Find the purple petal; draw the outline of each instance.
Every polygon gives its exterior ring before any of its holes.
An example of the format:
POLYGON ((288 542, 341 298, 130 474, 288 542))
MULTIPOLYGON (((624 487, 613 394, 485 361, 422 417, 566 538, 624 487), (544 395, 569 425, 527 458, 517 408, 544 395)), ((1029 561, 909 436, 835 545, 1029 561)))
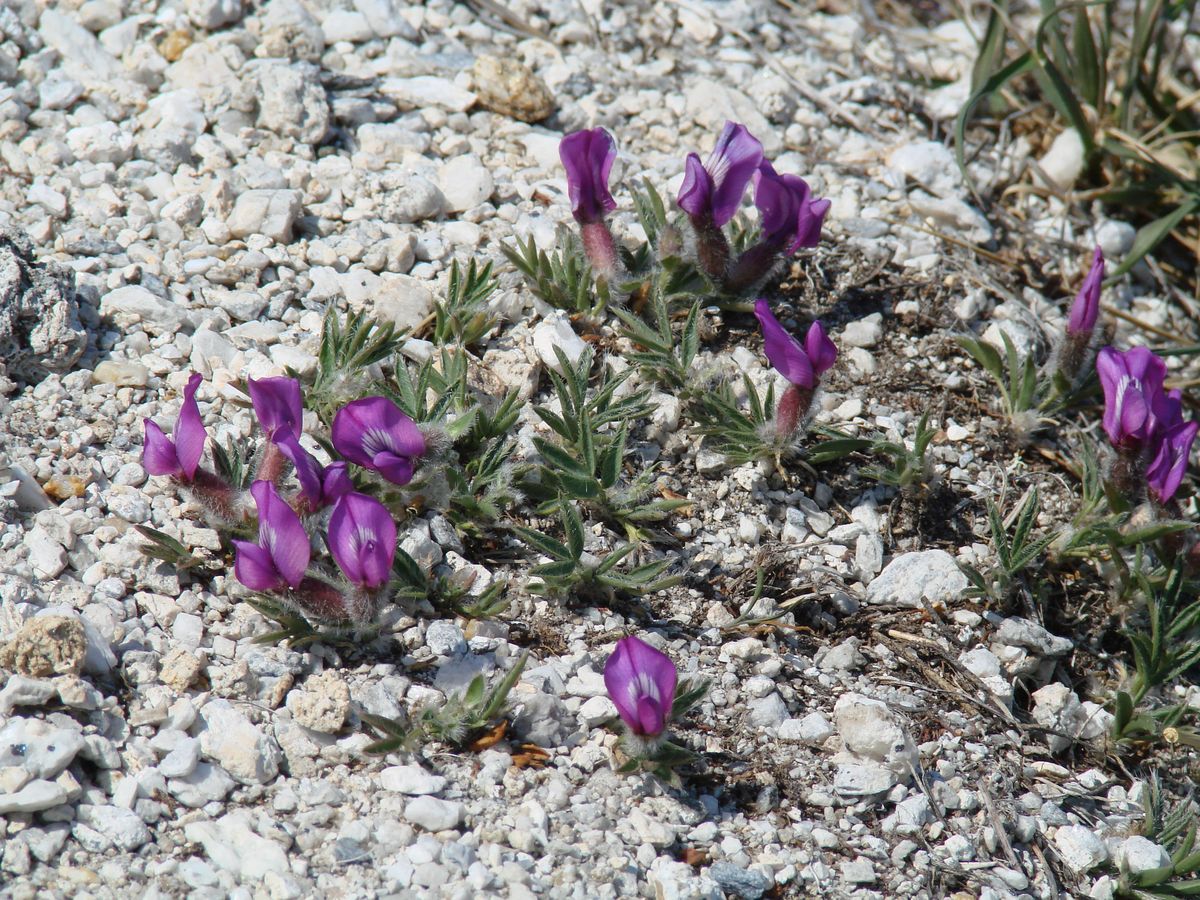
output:
POLYGON ((385 451, 378 454, 373 458, 371 467, 390 482, 402 486, 407 484, 412 480, 414 467, 411 459, 385 451))
POLYGON ((1143 427, 1150 418, 1150 409, 1141 390, 1129 376, 1124 376, 1118 384, 1117 416, 1119 421, 1118 432, 1128 438, 1142 437, 1143 427))
POLYGON ((805 340, 805 350, 814 371, 814 376, 818 377, 834 365, 838 356, 837 348, 827 334, 819 321, 814 321, 807 332, 805 340))
POLYGON ((659 704, 649 697, 640 697, 637 702, 637 717, 638 727, 634 729, 635 733, 647 735, 659 735, 666 727, 665 712, 659 704))
POLYGON ((311 551, 308 536, 300 519, 288 503, 281 498, 273 484, 261 479, 252 484, 250 490, 258 508, 259 522, 259 544, 268 551, 279 574, 293 588, 298 586, 308 567, 311 551))
POLYGON ((654 736, 661 733, 669 719, 677 683, 677 671, 670 658, 633 635, 620 640, 605 665, 604 676, 607 691, 622 718, 635 734, 654 736))
POLYGON ((1191 448, 1197 433, 1200 428, 1200 423, 1192 421, 1178 424, 1164 435, 1160 441, 1157 453, 1146 471, 1146 477, 1150 489, 1159 503, 1165 504, 1173 498, 1178 489, 1187 470, 1191 448))
POLYGON ((737 212, 748 184, 762 160, 763 152, 761 143, 741 124, 727 121, 704 167, 710 177, 713 188, 711 199, 711 209, 714 222, 719 227, 729 222, 737 212))
POLYGON ((322 475, 322 505, 328 505, 334 503, 343 496, 354 490, 354 485, 349 475, 347 462, 341 461, 335 461, 326 466, 322 475))
POLYGON ((249 589, 257 591, 268 591, 278 589, 284 585, 284 581, 274 564, 270 552, 257 544, 242 540, 233 540, 236 550, 235 568, 234 573, 238 580, 249 589))
POLYGON ((1150 406, 1152 415, 1154 419, 1153 428, 1156 432, 1162 433, 1176 428, 1183 424, 1182 413, 1182 392, 1178 389, 1174 389, 1168 392, 1159 394, 1151 398, 1150 406))
POLYGON ((247 379, 248 391, 251 398, 255 413, 264 432, 272 439, 281 428, 287 428, 295 435, 300 435, 303 430, 302 423, 303 409, 300 384, 296 379, 285 377, 271 377, 262 379, 247 379))
POLYGON ((1142 384, 1147 397, 1153 397, 1162 392, 1166 374, 1166 363, 1146 347, 1135 347, 1122 354, 1126 370, 1130 375, 1142 384))
POLYGON ((677 198, 678 206, 692 218, 703 217, 711 214, 711 208, 713 187, 712 180, 697 154, 691 152, 685 162, 685 176, 677 198))
POLYGON ((331 431, 333 445, 343 457, 364 467, 375 468, 374 461, 377 455, 385 452, 412 459, 421 456, 425 451, 425 440, 418 427, 391 401, 383 397, 368 397, 348 404, 336 413, 331 431))
POLYGON ((1071 334, 1086 334, 1092 331, 1098 318, 1101 291, 1105 270, 1105 261, 1101 248, 1096 246, 1091 267, 1076 297, 1071 309, 1067 330, 1071 334))
MULTIPOLYGON (((295 434, 289 429, 284 428, 276 431, 274 438, 276 446, 292 463, 301 488, 301 495, 307 502, 311 511, 323 505, 322 469, 317 460, 301 446, 295 434)), ((347 464, 342 463, 343 468, 347 464)))
POLYGON ((608 189, 608 178, 617 154, 616 145, 612 135, 602 128, 574 132, 563 138, 559 146, 560 157, 567 175, 568 192, 574 216, 581 223, 601 221, 606 213, 617 206, 608 189))
POLYGON ((1102 424, 1111 441, 1118 446, 1143 446, 1154 437, 1160 420, 1171 422, 1178 417, 1180 406, 1176 392, 1164 394, 1163 387, 1166 371, 1165 363, 1146 348, 1140 347, 1122 352, 1106 346, 1099 353, 1096 364, 1105 398, 1105 408, 1102 424))
POLYGON ((364 494, 351 492, 345 495, 335 505, 329 524, 329 546, 334 559, 350 581, 361 586, 374 589, 386 582, 389 576, 396 548, 396 526, 386 508, 376 500, 364 494))
POLYGON ((174 444, 156 423, 148 418, 144 420, 144 444, 142 458, 144 468, 152 475, 167 476, 179 476, 182 471, 174 444))
POLYGON ((798 215, 798 210, 792 188, 784 178, 778 175, 767 161, 763 161, 757 170, 754 203, 760 214, 760 219, 764 240, 769 243, 781 243, 791 238, 793 234, 798 215))
POLYGON ((207 436, 199 411, 195 396, 203 378, 197 373, 190 377, 184 391, 184 399, 175 425, 173 437, 177 452, 180 467, 185 478, 189 481, 193 480, 201 458, 207 436))
POLYGON ((809 199, 802 205, 798 218, 797 231, 795 236, 789 245, 789 252, 794 252, 799 249, 814 247, 818 245, 824 218, 831 206, 831 202, 827 199, 809 199))
POLYGON ((804 349, 796 339, 789 334, 773 315, 766 300, 760 299, 755 302, 755 314, 761 325, 764 337, 764 352, 772 366, 790 382, 804 388, 811 389, 815 386, 815 375, 813 365, 804 349))

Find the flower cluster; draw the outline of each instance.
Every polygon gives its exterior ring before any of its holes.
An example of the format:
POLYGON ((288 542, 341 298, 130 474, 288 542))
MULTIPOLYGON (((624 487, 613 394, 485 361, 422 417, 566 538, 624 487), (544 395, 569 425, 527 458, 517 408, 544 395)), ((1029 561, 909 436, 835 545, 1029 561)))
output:
POLYGON ((380 395, 350 402, 336 413, 331 431, 333 448, 344 458, 323 465, 300 444, 304 412, 300 383, 291 377, 248 379, 248 393, 265 439, 248 492, 254 510, 234 485, 200 466, 207 437, 196 400, 202 376, 190 376, 171 439, 154 422, 146 419, 143 461, 150 474, 169 476, 235 531, 257 519, 257 540, 235 538, 235 576, 252 591, 267 593, 317 619, 368 624, 387 595, 396 548, 397 529, 391 513, 379 500, 357 490, 349 468, 352 463, 396 485, 408 485, 427 446, 420 430, 392 401, 380 395), (326 544, 340 575, 312 563, 313 547, 306 523, 320 525, 327 507, 326 544), (280 489, 290 463, 298 488, 286 499, 280 489))
MULTIPOLYGON (((781 258, 803 248, 816 246, 830 201, 814 197, 808 184, 797 175, 779 174, 764 156, 762 145, 742 124, 727 122, 706 161, 693 152, 685 160, 685 175, 676 202, 687 216, 695 239, 695 260, 698 268, 726 293, 743 293, 762 282, 781 258), (724 228, 738 212, 747 188, 752 185, 760 226, 759 240, 733 259, 724 228)), ((573 132, 560 143, 560 157, 567 175, 568 193, 575 218, 580 225, 585 252, 597 273, 610 278, 621 271, 616 246, 604 217, 617 206, 608 188, 608 179, 617 152, 614 138, 603 128, 573 132)))
POLYGON ((1098 354, 1096 366, 1105 400, 1102 426, 1118 454, 1112 471, 1113 482, 1127 494, 1143 483, 1155 501, 1164 506, 1173 499, 1186 472, 1190 451, 1200 423, 1182 418, 1182 394, 1178 389, 1164 390, 1166 366, 1163 360, 1142 346, 1122 352, 1106 346, 1098 354))

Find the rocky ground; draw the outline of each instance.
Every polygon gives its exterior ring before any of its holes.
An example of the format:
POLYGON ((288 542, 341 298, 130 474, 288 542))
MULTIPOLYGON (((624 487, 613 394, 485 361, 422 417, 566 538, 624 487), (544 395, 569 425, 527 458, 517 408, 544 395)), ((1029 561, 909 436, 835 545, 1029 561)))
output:
MULTIPOLYGON (((1038 158, 1047 180, 1070 187, 1079 161, 1041 134, 1019 134, 973 160, 967 186, 945 141, 977 50, 964 25, 925 5, 725 2, 404 4, 399 0, 14 1, 0 10, 0 349, 0 891, 4 896, 471 897, 1111 896, 1118 869, 1158 866, 1162 850, 1135 833, 1149 769, 1107 753, 1108 693, 1119 673, 1100 636, 1104 592, 1083 584, 1070 614, 980 606, 957 564, 989 557, 983 501, 1042 487, 1046 525, 1068 510, 1076 487, 1037 454, 1024 454, 994 410, 994 390, 953 341, 954 334, 1002 328, 1025 349, 1056 333, 1094 242, 1119 259, 1132 244, 1134 227, 1033 192, 1014 209, 991 203, 1038 158), (777 293, 807 317, 820 315, 843 353, 822 397, 817 423, 909 440, 923 411, 935 418, 934 487, 915 499, 861 478, 853 462, 783 475, 767 464, 730 468, 703 446, 665 394, 635 435, 635 452, 661 466, 660 484, 693 502, 669 521, 684 582, 628 608, 559 605, 523 591, 527 561, 485 553, 433 510, 406 524, 405 548, 427 564, 509 578, 511 607, 494 622, 439 618, 431 608, 391 612, 377 651, 255 644, 271 627, 230 574, 192 575, 144 556, 136 524, 153 525, 200 553, 220 554, 218 535, 140 462, 143 418, 170 424, 189 373, 205 375, 199 408, 216 437, 245 439, 253 425, 240 379, 315 370, 321 322, 328 304, 422 329, 455 259, 496 260, 501 286, 489 304, 505 321, 483 345, 478 367, 494 385, 545 400, 554 346, 574 350, 581 330, 532 297, 498 249, 515 236, 549 250, 570 213, 556 147, 563 132, 605 125, 621 145, 613 184, 653 181, 674 195, 687 151, 706 151, 726 118, 746 123, 781 171, 801 173, 832 204, 822 245, 787 271, 777 293), (713 689, 675 736, 701 756, 675 789, 648 776, 616 774, 603 663, 627 628, 647 636, 713 689), (510 734, 486 750, 366 756, 361 713, 394 717, 462 690, 474 674, 503 672, 527 649, 532 657, 513 691, 510 734), (756 572, 770 589, 752 610, 756 572)), ((712 310, 700 362, 771 381, 752 317, 712 310)), ((1145 270, 1105 299, 1151 328, 1187 334, 1164 290, 1145 270)), ((618 191, 617 234, 638 233, 628 195, 618 191)), ((611 322, 586 337, 622 364, 611 322)), ((528 409, 519 422, 523 448, 541 426, 528 409)))

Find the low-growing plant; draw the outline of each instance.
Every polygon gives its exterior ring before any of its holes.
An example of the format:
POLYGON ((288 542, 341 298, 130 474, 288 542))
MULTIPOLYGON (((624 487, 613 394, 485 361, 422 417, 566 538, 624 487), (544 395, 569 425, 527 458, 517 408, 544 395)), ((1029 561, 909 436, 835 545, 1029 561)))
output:
POLYGON ((530 547, 550 558, 550 562, 536 565, 530 569, 530 576, 535 579, 527 584, 527 589, 534 593, 558 597, 577 596, 589 599, 610 599, 615 595, 636 596, 664 589, 679 583, 682 576, 667 576, 663 574, 677 561, 672 557, 654 560, 627 569, 617 568, 639 547, 631 541, 615 549, 602 559, 593 556, 585 551, 583 521, 575 504, 564 499, 557 505, 566 543, 530 528, 514 525, 511 529, 530 547))
POLYGON ((1117 896, 1137 898, 1141 900, 1193 897, 1200 893, 1200 847, 1196 846, 1200 813, 1190 795, 1173 805, 1168 800, 1156 773, 1144 786, 1142 836, 1162 847, 1169 855, 1169 864, 1160 867, 1136 873, 1120 868, 1117 896))
MULTIPOLYGON (((374 370, 379 364, 390 361, 397 353, 405 338, 390 322, 381 323, 360 312, 348 312, 344 322, 332 305, 324 316, 315 377, 306 392, 308 404, 328 428, 336 410, 349 401, 370 393, 381 378, 374 370)), ((298 378, 298 373, 288 370, 289 377, 298 378)))
POLYGON ((743 374, 742 381, 746 396, 747 409, 743 409, 728 381, 722 381, 696 394, 688 408, 688 415, 695 424, 695 429, 705 437, 709 447, 726 457, 731 465, 739 465, 761 459, 776 459, 779 463, 799 452, 792 434, 781 439, 777 429, 772 428, 775 393, 774 385, 769 385, 764 395, 760 395, 750 377, 743 374))
POLYGON ((991 540, 997 559, 996 564, 984 571, 968 565, 959 564, 972 584, 972 591, 978 596, 998 600, 1008 600, 1018 587, 1028 591, 1025 575, 1034 573, 1042 562, 1047 549, 1058 537, 1057 530, 1038 536, 1034 533, 1037 517, 1041 511, 1038 488, 1034 487, 1027 492, 1024 502, 1011 516, 1011 530, 1006 524, 996 503, 989 497, 985 498, 991 540))
POLYGON ((699 324, 700 306, 698 301, 692 303, 677 339, 673 326, 670 308, 660 289, 651 290, 644 315, 640 316, 628 309, 616 308, 612 311, 624 324, 619 334, 634 344, 634 350, 625 357, 638 371, 642 378, 686 400, 695 393, 693 367, 699 347, 699 324))
POLYGON ((625 726, 621 746, 627 758, 616 769, 623 774, 646 771, 676 787, 682 783, 677 769, 696 759, 695 753, 667 739, 667 730, 671 722, 681 718, 707 695, 709 684, 705 679, 689 680, 680 685, 676 666, 666 655, 633 635, 621 639, 605 664, 604 677, 607 692, 625 726))
POLYGON ((610 298, 610 292, 606 282, 595 280, 591 266, 578 240, 566 230, 559 230, 559 249, 548 253, 538 248, 532 234, 523 245, 518 238, 513 245, 502 245, 501 249, 505 256, 524 277, 535 296, 550 306, 597 321, 601 318, 610 298))
POLYGON ((1190 83, 1182 43, 1196 6, 1188 0, 1148 0, 1125 4, 1110 0, 1067 2, 1039 0, 1041 14, 1033 34, 1024 34, 1013 24, 1011 0, 994 0, 972 76, 971 95, 958 114, 954 135, 960 167, 967 171, 967 126, 978 110, 990 104, 998 110, 1026 102, 1011 90, 1023 76, 1031 76, 1041 96, 1065 127, 1073 130, 1083 150, 1085 178, 1094 189, 1088 197, 1114 204, 1122 210, 1143 209, 1151 219, 1139 230, 1130 250, 1111 275, 1122 275, 1200 211, 1199 167, 1200 119, 1194 108, 1194 81, 1190 83), (1016 55, 1009 55, 1009 44, 1015 45, 1016 55))
POLYGON ((508 697, 523 671, 529 655, 526 651, 516 662, 489 690, 483 674, 474 677, 464 692, 448 696, 443 702, 426 705, 404 721, 361 712, 362 722, 382 737, 365 748, 366 754, 381 755, 400 751, 411 752, 431 742, 444 743, 460 749, 475 736, 492 726, 504 716, 508 708, 508 697))
POLYGON ((440 347, 453 341, 464 347, 469 347, 479 342, 495 326, 495 319, 486 310, 486 303, 498 286, 492 274, 493 264, 489 261, 480 268, 473 259, 463 270, 457 259, 451 264, 445 300, 435 301, 432 341, 440 347))
POLYGON ((526 493, 542 501, 538 510, 546 515, 566 501, 583 503, 603 517, 625 529, 631 540, 640 538, 642 525, 659 522, 689 501, 673 498, 647 499, 654 491, 654 472, 645 469, 629 479, 622 474, 630 423, 649 414, 645 391, 637 391, 620 398, 615 394, 632 370, 615 375, 604 366, 594 387, 588 388, 593 356, 587 349, 573 362, 556 346, 555 350, 563 374, 549 371, 560 412, 540 405, 533 409, 558 437, 558 441, 535 437, 534 444, 542 460, 538 481, 525 482, 526 493))
POLYGON ((938 429, 928 425, 929 413, 925 412, 917 423, 914 439, 911 446, 906 442, 879 440, 872 442, 869 451, 872 455, 885 457, 888 466, 870 466, 862 469, 861 474, 883 484, 908 492, 924 489, 933 481, 934 475, 932 463, 928 456, 928 450, 938 429))
POLYGON ((1004 354, 988 342, 971 336, 958 336, 958 344, 990 375, 1000 394, 1002 410, 1019 440, 1028 441, 1036 431, 1054 421, 1048 414, 1060 412, 1081 402, 1094 391, 1095 337, 1100 310, 1100 298, 1105 266, 1104 254, 1096 247, 1089 271, 1072 305, 1065 332, 1055 338, 1051 355, 1045 367, 1040 367, 1032 351, 1022 357, 1006 330, 1000 331, 1004 354))

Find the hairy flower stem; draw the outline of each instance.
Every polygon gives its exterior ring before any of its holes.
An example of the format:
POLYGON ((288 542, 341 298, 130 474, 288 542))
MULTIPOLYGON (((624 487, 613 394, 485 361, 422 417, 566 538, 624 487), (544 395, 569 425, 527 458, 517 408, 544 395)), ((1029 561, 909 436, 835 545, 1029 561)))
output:
POLYGON ((1087 332, 1067 333, 1060 348, 1057 369, 1058 376, 1062 379, 1063 383, 1072 387, 1076 386, 1085 372, 1090 368, 1090 358, 1091 333, 1087 332))
POLYGON ((236 495, 232 487, 216 475, 202 468, 198 468, 192 481, 188 483, 177 478, 173 479, 179 487, 220 521, 233 524, 241 519, 236 495))
POLYGON ((778 436, 782 440, 787 440, 794 434, 811 407, 814 391, 791 383, 781 396, 777 406, 775 424, 778 436))
POLYGON ((1136 503, 1144 488, 1144 478, 1143 451, 1139 448, 1119 447, 1112 461, 1109 473, 1110 484, 1121 495, 1128 499, 1131 504, 1136 503))
POLYGON ((665 733, 653 736, 635 734, 627 729, 622 739, 624 748, 630 757, 639 760, 645 760, 653 757, 662 745, 665 739, 665 733))
POLYGON ((305 577, 296 588, 288 593, 288 598, 304 612, 324 621, 344 622, 352 618, 348 606, 347 599, 339 589, 320 579, 312 577, 305 577))
POLYGON ((346 600, 348 617, 355 623, 364 625, 371 623, 375 619, 385 592, 380 590, 372 590, 355 586, 349 591, 346 600))
POLYGON ((729 269, 730 250, 728 242, 723 232, 715 223, 711 214, 690 217, 696 240, 697 261, 701 270, 712 279, 719 282, 725 278, 729 269))
POLYGON ((581 224, 582 241, 586 256, 597 274, 611 280, 620 272, 620 266, 614 238, 606 222, 600 220, 581 224))
POLYGON ((286 458, 273 441, 268 441, 256 471, 255 480, 264 480, 276 485, 282 475, 286 458))
POLYGON ((761 242, 744 251, 734 262, 730 271, 723 284, 724 289, 730 293, 741 293, 750 289, 767 276, 775 265, 782 247, 777 242, 761 242))

